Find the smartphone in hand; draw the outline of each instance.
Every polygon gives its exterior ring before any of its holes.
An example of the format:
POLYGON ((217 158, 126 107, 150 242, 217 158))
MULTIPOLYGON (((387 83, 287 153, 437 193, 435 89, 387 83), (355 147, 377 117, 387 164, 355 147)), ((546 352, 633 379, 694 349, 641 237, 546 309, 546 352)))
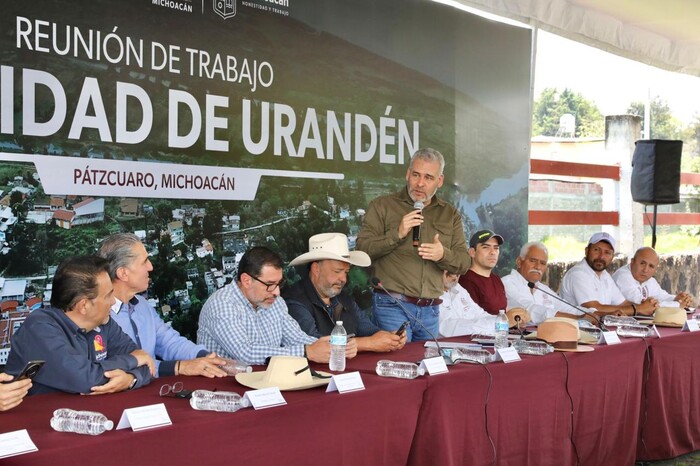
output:
POLYGON ((401 326, 395 333, 395 334, 399 336, 403 335, 405 332, 406 327, 409 325, 410 321, 405 321, 401 326))
POLYGON ((25 378, 33 379, 34 377, 44 365, 46 361, 40 360, 36 360, 32 361, 28 361, 22 370, 15 378, 8 382, 3 383, 10 383, 12 382, 27 379, 25 378))

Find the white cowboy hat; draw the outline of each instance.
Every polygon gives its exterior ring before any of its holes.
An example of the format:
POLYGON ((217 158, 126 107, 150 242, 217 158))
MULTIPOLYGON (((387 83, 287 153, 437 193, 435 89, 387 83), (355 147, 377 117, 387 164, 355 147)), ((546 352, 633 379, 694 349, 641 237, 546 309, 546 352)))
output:
POLYGON ((687 320, 687 316, 685 310, 678 307, 659 307, 654 314, 654 319, 652 323, 655 325, 665 327, 675 327, 682 328, 687 320))
POLYGON ((272 387, 278 387, 281 391, 290 390, 301 390, 326 385, 330 382, 331 374, 324 372, 311 372, 308 361, 305 357, 287 356, 272 356, 266 370, 262 371, 246 373, 239 373, 235 375, 236 381, 247 387, 255 389, 260 389, 272 387))
POLYGON ((309 238, 309 252, 300 255, 290 262, 289 266, 295 266, 321 260, 335 260, 349 263, 352 265, 364 267, 371 265, 371 261, 369 257, 365 252, 359 251, 349 251, 347 236, 341 233, 321 233, 313 236, 309 238))

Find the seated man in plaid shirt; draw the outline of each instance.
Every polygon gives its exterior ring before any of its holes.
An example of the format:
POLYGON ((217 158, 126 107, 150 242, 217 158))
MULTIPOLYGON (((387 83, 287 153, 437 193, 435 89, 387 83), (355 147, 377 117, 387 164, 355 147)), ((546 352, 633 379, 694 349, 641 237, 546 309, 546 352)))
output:
MULTIPOLYGON (((237 359, 250 364, 264 364, 268 357, 276 355, 306 356, 309 360, 326 364, 330 358, 330 337, 314 338, 303 332, 296 321, 289 315, 286 304, 280 296, 280 287, 284 285, 282 260, 278 255, 264 247, 254 247, 245 253, 239 264, 237 280, 212 294, 203 307, 200 315, 197 341, 222 357, 237 359)), ((348 341, 348 351, 355 353, 357 345, 348 341)))

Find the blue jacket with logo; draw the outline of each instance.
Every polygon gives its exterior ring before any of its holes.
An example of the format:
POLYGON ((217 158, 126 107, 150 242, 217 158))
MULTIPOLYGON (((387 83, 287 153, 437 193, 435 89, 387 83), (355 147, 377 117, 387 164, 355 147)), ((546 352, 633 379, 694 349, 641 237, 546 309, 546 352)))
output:
POLYGON ((103 372, 116 369, 121 369, 135 376, 137 380, 135 387, 139 387, 149 383, 152 377, 147 366, 137 367, 137 359, 129 353, 139 348, 111 318, 107 324, 98 327, 91 331, 79 328, 62 310, 52 307, 33 311, 14 335, 5 371, 10 374, 16 375, 21 371, 27 361, 43 359, 46 363, 34 378, 30 395, 59 391, 71 393, 91 393, 91 387, 106 384, 109 380, 103 372))

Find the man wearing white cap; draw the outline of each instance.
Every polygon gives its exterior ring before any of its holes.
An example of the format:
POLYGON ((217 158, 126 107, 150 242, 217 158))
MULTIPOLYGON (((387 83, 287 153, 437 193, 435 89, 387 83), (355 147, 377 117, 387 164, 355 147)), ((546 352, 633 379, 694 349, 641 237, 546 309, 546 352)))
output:
POLYGON ((588 308, 594 308, 598 315, 621 312, 627 315, 652 315, 658 305, 656 301, 647 301, 637 305, 626 300, 606 269, 613 260, 615 249, 615 239, 606 232, 599 232, 592 235, 586 248, 584 259, 567 271, 563 278, 561 288, 561 296, 565 301, 588 308))
POLYGON ((303 331, 317 338, 331 334, 336 321, 341 321, 348 334, 355 334, 356 338, 350 340, 356 342, 358 351, 367 351, 386 352, 401 349, 406 341, 405 333, 399 336, 392 332, 380 330, 359 307, 351 296, 342 292, 347 280, 351 265, 365 267, 371 264, 370 256, 360 251, 349 251, 347 236, 340 233, 324 233, 309 237, 309 252, 300 255, 291 262, 289 266, 308 265, 308 275, 282 293, 287 304, 290 315, 296 319, 303 331))

